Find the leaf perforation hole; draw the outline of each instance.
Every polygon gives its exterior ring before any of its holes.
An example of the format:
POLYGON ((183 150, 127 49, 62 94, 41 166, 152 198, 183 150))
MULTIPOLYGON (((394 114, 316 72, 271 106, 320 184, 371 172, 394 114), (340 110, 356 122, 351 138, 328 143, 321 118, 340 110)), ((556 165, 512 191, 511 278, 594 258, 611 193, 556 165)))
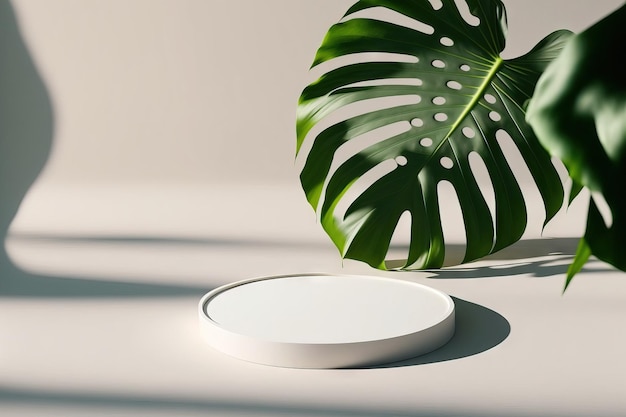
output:
POLYGON ((361 195, 375 183, 398 168, 397 162, 393 159, 388 159, 378 164, 357 179, 348 189, 337 204, 334 213, 339 218, 345 219, 348 211, 350 207, 357 199, 361 195))
POLYGON ((439 122, 444 122, 448 120, 448 116, 446 113, 440 112, 438 113, 437 113, 433 116, 434 120, 438 121, 439 122))
POLYGON ((363 63, 379 62, 382 63, 387 62, 400 63, 415 64, 419 62, 419 58, 413 55, 402 54, 398 53, 380 52, 360 52, 340 56, 322 62, 316 65, 309 71, 308 77, 312 83, 325 74, 337 69, 356 64, 363 63))
POLYGON ((375 110, 380 110, 408 105, 414 105, 421 102, 421 97, 417 95, 406 95, 402 96, 392 96, 372 98, 350 103, 340 107, 327 115, 318 123, 319 127, 324 129, 335 124, 369 113, 375 110))
POLYGON ((463 64, 459 66, 459 69, 464 72, 468 72, 472 69, 471 68, 468 64, 463 64))
MULTIPOLYGON (((468 156, 468 161, 470 168, 485 202, 487 205, 491 214, 492 222, 496 216, 496 207, 495 192, 489 172, 485 163, 481 156, 477 152, 473 151, 468 156)), ((495 228, 495 222, 493 222, 494 226, 495 228)))
POLYGON ((466 23, 472 26, 479 26, 481 21, 478 17, 472 14, 468 5, 465 0, 454 0, 456 6, 461 16, 466 23))
POLYGON ((486 101, 490 104, 495 104, 496 102, 497 101, 495 96, 491 94, 488 93, 484 95, 485 102, 486 101))
POLYGON ((517 145, 509 133, 503 129, 498 129, 495 134, 496 140, 517 182, 520 186, 527 210, 527 223, 526 231, 532 233, 542 230, 545 213, 542 206, 532 203, 543 199, 534 181, 533 176, 528 167, 517 145))
POLYGON ((440 0, 428 0, 434 10, 438 10, 442 8, 443 6, 443 2, 440 0))
POLYGON ((454 167, 454 163, 452 159, 446 156, 445 156, 440 159, 440 163, 443 168, 447 169, 451 169, 454 167))
POLYGON ((362 87, 392 86, 422 86, 423 82, 420 78, 386 78, 384 79, 378 79, 361 81, 345 85, 341 89, 347 88, 362 87))
POLYGON ((340 21, 344 22, 350 20, 359 18, 377 20, 390 23, 412 29, 431 36, 435 31, 432 26, 423 22, 409 17, 403 14, 381 6, 360 10, 345 17, 340 21))
POLYGON ((405 156, 401 155, 400 155, 395 158, 395 162, 396 162, 398 166, 406 166, 408 162, 407 158, 405 156))
POLYGON ((445 98, 441 96, 437 96, 432 99, 432 103, 436 105, 442 105, 446 103, 446 99, 445 98))
POLYGON ((462 132, 465 137, 471 139, 475 137, 476 133, 474 129, 468 126, 464 127, 463 126, 462 132))
POLYGON ((490 113, 489 111, 489 117, 492 121, 497 122, 499 122, 500 121, 502 117, 501 117, 500 113, 499 113, 495 111, 491 111, 490 113))
POLYGON ((445 246, 445 251, 444 266, 457 265, 461 263, 465 255, 466 237, 461 207, 457 193, 452 183, 446 180, 438 181, 437 188, 437 198, 440 209, 441 224, 445 246))
POLYGON ((442 69, 446 67, 446 65, 444 61, 437 59, 436 59, 432 61, 431 64, 434 68, 437 68, 442 69))
POLYGON ((423 147, 429 147, 433 145, 433 140, 430 138, 422 138, 419 143, 423 147))
MULTIPOLYGON (((407 95, 403 96, 393 96, 376 98, 364 100, 342 106, 331 112, 318 122, 308 133, 302 143, 296 159, 296 167, 301 171, 308 159, 308 155, 319 134, 325 130, 333 126, 344 122, 352 118, 378 110, 407 105, 417 104, 421 101, 421 97, 414 95, 407 95)), ((345 146, 351 147, 359 143, 370 143, 370 140, 364 140, 360 139, 370 136, 377 137, 380 131, 384 131, 389 128, 391 132, 397 131, 399 134, 410 130, 412 125, 407 121, 400 121, 371 131, 354 137, 340 146, 337 150, 338 151, 345 146)), ((380 140, 390 138, 382 136, 380 140)))
POLYGON ((418 118, 415 118, 411 120, 410 124, 414 127, 421 127, 424 125, 424 121, 422 119, 418 118))
POLYGON ((445 36, 440 38, 440 42, 443 46, 450 47, 454 45, 454 41, 450 38, 445 36))
POLYGON ((408 132, 411 128, 406 121, 400 121, 368 131, 345 142, 336 149, 334 157, 334 162, 341 164, 351 157, 389 138, 408 132))
POLYGON ((451 89, 456 90, 461 90, 462 88, 462 84, 457 81, 451 80, 446 82, 446 86, 451 89))
POLYGON ((350 158, 372 146, 392 137, 406 133, 412 128, 407 121, 401 121, 374 129, 360 135, 356 136, 340 145, 335 152, 326 182, 324 186, 326 188, 327 183, 338 168, 350 158))
POLYGON ((389 247, 386 256, 385 264, 388 269, 401 269, 406 263, 408 258, 410 241, 410 237, 412 218, 411 214, 409 210, 405 210, 401 215, 396 225, 390 241, 389 247))

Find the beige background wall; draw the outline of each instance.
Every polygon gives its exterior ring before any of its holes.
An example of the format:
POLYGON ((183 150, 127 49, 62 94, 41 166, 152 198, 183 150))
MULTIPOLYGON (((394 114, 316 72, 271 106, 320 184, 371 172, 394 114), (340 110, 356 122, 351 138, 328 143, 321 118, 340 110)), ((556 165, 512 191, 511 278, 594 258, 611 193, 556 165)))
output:
MULTIPOLYGON (((295 107, 300 91, 309 82, 308 67, 326 31, 354 1, 350 0, 269 0, 263 1, 185 0, 15 0, 13 4, 23 36, 50 93, 55 121, 51 157, 40 181, 85 182, 202 182, 281 182, 293 180, 297 174, 293 165, 295 107)), ((557 28, 580 30, 617 7, 622 0, 508 0, 509 42, 505 55, 511 57, 527 51, 543 36, 557 28)))

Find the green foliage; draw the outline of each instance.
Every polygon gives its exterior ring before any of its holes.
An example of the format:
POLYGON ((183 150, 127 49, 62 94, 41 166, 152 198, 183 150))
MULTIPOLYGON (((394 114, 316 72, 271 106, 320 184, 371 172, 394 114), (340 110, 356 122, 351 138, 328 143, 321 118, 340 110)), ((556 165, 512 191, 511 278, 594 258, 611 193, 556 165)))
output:
POLYGON ((331 67, 304 90, 299 101, 297 116, 297 152, 305 161, 300 177, 307 199, 317 212, 322 225, 344 257, 364 261, 376 268, 387 269, 385 261, 393 233, 401 216, 408 211, 411 216, 411 238, 404 269, 436 268, 443 265, 445 248, 438 196, 438 184, 448 181, 455 189, 462 212, 467 243, 464 262, 487 255, 519 240, 526 228, 527 214, 520 187, 505 157, 499 138, 507 135, 519 150, 542 196, 547 223, 563 204, 563 188, 549 155, 540 144, 525 119, 524 106, 531 97, 538 79, 547 66, 559 53, 570 33, 562 30, 549 35, 525 56, 505 61, 500 55, 505 45, 506 14, 503 2, 496 0, 467 0, 469 14, 459 9, 453 0, 361 0, 351 7, 340 22, 331 27, 316 55, 313 66, 331 67), (495 200, 495 213, 491 212, 474 173, 474 163, 483 164, 489 174, 495 200))
POLYGON ((612 220, 606 223, 593 199, 590 204, 585 235, 579 246, 574 264, 568 273, 567 284, 581 268, 590 254, 626 272, 626 202, 622 182, 626 177, 626 65, 622 53, 626 39, 626 5, 583 32, 571 38, 558 58, 549 67, 538 83, 536 92, 529 105, 527 118, 544 146, 554 155, 563 161, 577 187, 584 186, 602 195, 610 209, 612 220))

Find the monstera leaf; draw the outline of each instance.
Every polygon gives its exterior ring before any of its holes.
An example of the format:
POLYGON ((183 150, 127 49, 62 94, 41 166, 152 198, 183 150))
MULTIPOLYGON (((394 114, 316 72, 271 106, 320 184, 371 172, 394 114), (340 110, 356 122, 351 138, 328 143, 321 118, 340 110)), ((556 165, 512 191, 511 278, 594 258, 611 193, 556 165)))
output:
POLYGON ((499 56, 505 45, 506 17, 504 5, 498 0, 361 0, 351 7, 340 22, 331 27, 316 55, 313 66, 328 69, 301 93, 297 114, 297 158, 304 158, 300 179, 308 200, 317 212, 322 225, 344 257, 364 261, 375 268, 388 269, 385 259, 398 221, 405 212, 411 213, 410 242, 404 269, 436 268, 444 264, 445 246, 438 196, 438 183, 445 181, 454 187, 462 213, 466 238, 465 262, 487 255, 519 240, 526 228, 527 216, 521 189, 501 147, 500 136, 509 136, 523 158, 543 199, 547 223, 563 204, 563 186, 548 154, 539 143, 525 120, 524 107, 545 67, 557 56, 570 32, 560 31, 548 36, 526 55, 507 61, 499 56), (493 214, 472 168, 478 162, 489 174, 495 205, 493 214))
POLYGON ((626 204, 622 181, 626 176, 626 66, 620 53, 626 39, 626 5, 617 10, 588 29, 570 39, 560 56, 549 66, 538 83, 537 90, 529 104, 527 117, 543 145, 555 156, 563 161, 579 190, 582 185, 601 195, 610 212, 609 218, 604 218, 593 199, 590 204, 585 235, 581 241, 574 262, 568 272, 565 289, 591 254, 626 272, 626 204))

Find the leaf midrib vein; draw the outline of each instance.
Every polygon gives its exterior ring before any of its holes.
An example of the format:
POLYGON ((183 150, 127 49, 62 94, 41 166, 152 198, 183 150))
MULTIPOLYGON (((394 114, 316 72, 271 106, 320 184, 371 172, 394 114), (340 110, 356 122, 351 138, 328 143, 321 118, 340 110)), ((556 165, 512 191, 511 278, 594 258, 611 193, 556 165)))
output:
POLYGON ((499 69, 504 61, 501 57, 496 57, 494 62, 486 77, 473 95, 471 100, 467 105, 464 110, 456 119, 442 140, 432 152, 430 160, 449 139, 452 134, 466 118, 476 106, 481 99, 484 93, 492 81, 496 76, 499 69))

